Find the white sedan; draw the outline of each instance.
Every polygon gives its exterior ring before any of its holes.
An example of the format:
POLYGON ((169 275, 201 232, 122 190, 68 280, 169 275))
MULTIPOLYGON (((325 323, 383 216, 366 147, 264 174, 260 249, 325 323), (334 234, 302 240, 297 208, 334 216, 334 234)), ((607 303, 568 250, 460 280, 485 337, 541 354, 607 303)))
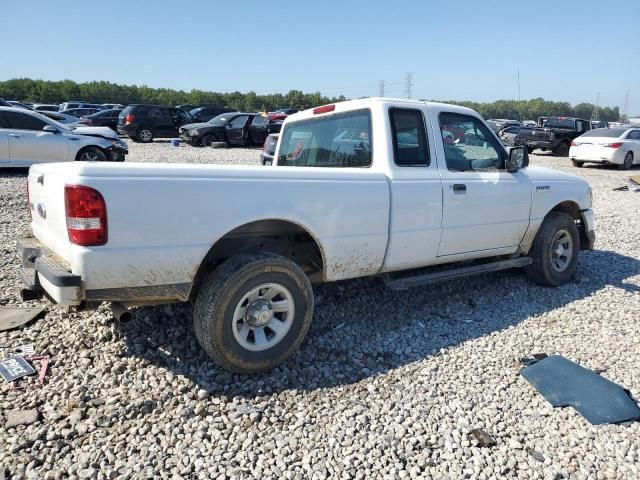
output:
POLYGON ((587 132, 581 136, 574 139, 570 145, 569 156, 574 166, 582 167, 585 162, 617 165, 621 169, 628 170, 633 164, 640 164, 640 128, 598 128, 587 132))
POLYGON ((35 163, 46 162, 89 161, 124 161, 128 148, 126 143, 118 137, 114 131, 107 127, 80 127, 74 128, 60 123, 37 112, 18 108, 0 107, 0 168, 9 167, 27 167, 35 163))

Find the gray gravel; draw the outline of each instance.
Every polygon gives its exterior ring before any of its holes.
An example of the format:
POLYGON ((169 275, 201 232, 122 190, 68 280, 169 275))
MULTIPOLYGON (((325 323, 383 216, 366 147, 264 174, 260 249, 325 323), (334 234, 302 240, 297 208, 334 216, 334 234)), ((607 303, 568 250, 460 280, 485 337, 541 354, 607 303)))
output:
MULTIPOLYGON (((11 478, 277 478, 298 479, 443 478, 640 479, 640 422, 594 427, 570 408, 554 409, 518 374, 518 358, 539 352, 562 354, 587 367, 604 370, 604 376, 626 387, 640 400, 640 241, 640 194, 613 191, 629 174, 603 167, 572 168, 567 159, 533 155, 532 162, 576 173, 587 179, 594 188, 598 240, 596 252, 582 252, 578 277, 571 283, 554 290, 533 285, 517 272, 507 272, 401 292, 386 291, 376 278, 320 286, 316 290, 317 309, 307 341, 290 362, 268 374, 237 377, 219 369, 199 350, 191 328, 191 308, 185 305, 137 309, 131 323, 116 323, 104 306, 95 312, 70 313, 50 305, 44 318, 19 331, 0 333, 0 346, 11 348, 30 342, 53 359, 44 388, 0 392, 0 464, 11 478), (32 424, 6 427, 10 411, 32 409, 40 414, 32 424), (496 440, 496 446, 480 448, 468 432, 481 427, 496 440)), ((0 171, 0 216, 1 234, 0 305, 21 305, 14 236, 28 226, 25 204, 25 173, 0 171)), ((158 141, 150 145, 131 144, 130 161, 159 161, 257 163, 260 150, 177 147, 158 141)))

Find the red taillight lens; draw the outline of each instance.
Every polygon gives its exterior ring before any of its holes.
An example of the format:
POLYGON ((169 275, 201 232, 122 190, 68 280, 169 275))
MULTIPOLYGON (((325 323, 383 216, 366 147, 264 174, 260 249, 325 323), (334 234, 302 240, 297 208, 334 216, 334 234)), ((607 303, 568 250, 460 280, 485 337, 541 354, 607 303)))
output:
POLYGON ((90 187, 75 185, 65 185, 65 204, 67 229, 70 242, 82 246, 95 246, 107 244, 107 220, 106 205, 102 196, 98 191, 90 187))
POLYGON ((615 148, 620 148, 622 145, 622 143, 620 142, 616 142, 614 143, 604 144, 603 146, 612 148, 617 149, 615 148))
POLYGON ((571 144, 571 146, 578 146, 579 144, 574 141, 572 141, 571 144))
POLYGON ((335 109, 335 105, 333 104, 329 104, 331 105, 326 105, 314 108, 313 110, 313 114, 320 114, 334 111, 335 109))
POLYGON ((133 122, 135 119, 135 115, 129 114, 128 114, 125 119, 125 124, 129 124, 133 122))
POLYGON ((26 187, 27 193, 27 206, 29 218, 30 222, 32 220, 31 207, 30 199, 29 186, 29 178, 27 177, 26 187))

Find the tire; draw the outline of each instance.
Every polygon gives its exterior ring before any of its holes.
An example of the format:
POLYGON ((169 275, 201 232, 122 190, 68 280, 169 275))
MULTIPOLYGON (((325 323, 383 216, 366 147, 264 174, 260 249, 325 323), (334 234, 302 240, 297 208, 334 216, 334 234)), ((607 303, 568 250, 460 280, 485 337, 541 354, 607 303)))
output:
POLYGON ((581 168, 584 166, 584 162, 580 161, 572 160, 572 163, 574 167, 581 168))
POLYGON ((87 147, 78 152, 76 157, 76 161, 103 161, 101 162, 107 161, 107 157, 103 150, 97 147, 87 147))
POLYGON ((232 257, 223 263, 207 277, 196 297, 194 311, 194 330, 199 343, 209 356, 221 367, 232 372, 246 374, 270 370, 281 364, 297 350, 305 337, 312 319, 314 297, 309 279, 298 265, 285 257, 266 252, 243 254, 232 257), (274 302, 283 302, 291 307, 284 313, 270 312, 274 302), (269 290, 280 292, 269 300, 269 290), (249 308, 258 314, 251 316, 247 315, 249 308), (269 328, 278 325, 277 329, 269 328))
POLYGON ((532 154, 532 153, 534 150, 534 148, 532 147, 527 146, 526 148, 528 153, 528 154, 532 154))
POLYGON ((569 145, 565 142, 560 142, 562 143, 558 144, 554 151, 555 154, 562 157, 567 157, 569 154, 569 145))
POLYGON ((137 130, 136 136, 139 142, 146 143, 148 143, 152 141, 154 137, 151 129, 144 127, 141 128, 137 130))
POLYGON ((630 150, 625 156, 623 162, 623 164, 617 166, 621 170, 629 170, 633 164, 633 154, 630 150))
POLYGON ((214 135, 210 134, 206 134, 202 137, 201 141, 201 145, 205 147, 209 147, 213 143, 215 139, 214 135))
POLYGON ((559 212, 551 212, 545 218, 534 240, 530 253, 533 263, 524 268, 526 275, 533 281, 544 286, 559 286, 569 281, 573 276, 576 270, 580 244, 579 234, 576 224, 572 217, 565 213, 559 212), (562 261, 562 253, 566 253, 567 243, 565 243, 561 253, 557 251, 558 243, 562 244, 565 240, 570 243, 570 253, 566 255, 566 261, 562 261), (562 268, 558 268, 559 263, 562 268))

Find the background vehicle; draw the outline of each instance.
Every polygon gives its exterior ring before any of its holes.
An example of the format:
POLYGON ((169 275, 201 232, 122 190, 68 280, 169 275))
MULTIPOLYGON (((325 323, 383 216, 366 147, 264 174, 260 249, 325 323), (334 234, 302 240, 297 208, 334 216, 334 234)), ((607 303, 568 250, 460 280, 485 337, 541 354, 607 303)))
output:
POLYGON ((12 105, 4 100, 0 98, 0 106, 8 107, 12 107, 12 105))
POLYGON ((273 112, 269 113, 269 118, 273 120, 283 120, 288 116, 290 115, 298 112, 298 110, 293 108, 280 107, 273 112))
POLYGON ((496 133, 500 130, 509 126, 519 126, 522 124, 518 120, 504 119, 491 119, 486 121, 492 128, 496 133))
POLYGON ((279 132, 282 125, 282 121, 275 121, 256 113, 233 112, 221 114, 205 123, 188 124, 181 127, 179 133, 182 140, 194 146, 200 145, 209 146, 215 142, 224 142, 230 145, 240 145, 244 146, 255 145, 263 145, 268 134, 279 132))
POLYGON ((71 101, 69 102, 65 102, 60 105, 59 111, 63 112, 66 110, 80 108, 91 108, 97 110, 102 110, 107 108, 100 104, 89 103, 80 101, 71 101))
POLYGON ((88 126, 103 126, 108 127, 117 132, 117 124, 119 115, 123 110, 111 109, 107 110, 99 111, 90 115, 84 116, 80 119, 80 123, 84 124, 88 126))
POLYGON ((599 120, 597 121, 593 121, 593 120, 589 123, 591 123, 591 129, 606 128, 608 128, 609 125, 608 122, 599 120))
POLYGON ((8 103, 13 107, 25 109, 30 110, 32 110, 32 108, 21 102, 13 100, 10 100, 6 102, 8 103))
POLYGON ((175 108, 183 110, 187 112, 188 112, 196 108, 198 108, 201 106, 188 104, 184 104, 182 105, 176 105, 175 108))
POLYGON ((79 127, 84 125, 79 122, 80 119, 74 116, 65 114, 60 112, 46 111, 39 111, 39 113, 57 122, 61 123, 70 127, 79 127))
POLYGON ((262 165, 273 165, 273 160, 277 145, 280 133, 273 133, 268 135, 264 143, 263 148, 261 152, 261 161, 262 165))
POLYGON ((569 155, 575 167, 582 167, 585 162, 617 165, 619 169, 627 170, 635 164, 640 164, 640 128, 600 128, 586 132, 573 140, 569 151, 569 155))
POLYGON ((503 142, 507 146, 514 146, 514 142, 518 132, 521 126, 512 126, 514 125, 503 128, 497 132, 498 136, 503 142))
POLYGON ((153 105, 134 104, 128 106, 120 112, 117 124, 117 129, 118 133, 128 135, 133 141, 144 142, 149 142, 156 138, 172 138, 178 136, 178 130, 181 126, 191 122, 191 117, 187 111, 176 108, 153 105))
POLYGON ((124 109, 124 105, 120 104, 108 103, 104 104, 101 105, 108 109, 113 109, 120 110, 124 109))
POLYGON ((91 115, 97 112, 104 111, 101 109, 92 108, 86 107, 81 108, 74 108, 60 111, 62 113, 74 116, 78 118, 85 116, 91 115))
POLYGON ((47 104, 34 104, 32 108, 33 108, 34 111, 49 111, 56 112, 60 111, 59 105, 47 104))
POLYGON ((220 366, 236 372, 248 373, 270 369, 286 360, 301 344, 312 321, 314 301, 312 282, 326 282, 382 274, 389 288, 396 289, 513 267, 523 267, 530 278, 543 285, 556 286, 569 282, 577 269, 579 249, 593 248, 593 214, 588 183, 578 177, 540 167, 529 167, 525 148, 506 149, 477 112, 464 107, 427 102, 370 98, 319 107, 292 115, 285 121, 275 154, 274 169, 258 166, 147 164, 111 165, 91 163, 34 166, 28 177, 29 203, 57 213, 44 218, 32 209, 32 237, 20 240, 23 275, 31 289, 44 288, 55 302, 65 304, 98 301, 122 302, 128 305, 194 300, 194 329, 201 346, 220 366), (441 131, 444 124, 462 124, 473 143, 443 144, 441 131), (438 269, 415 271, 411 269, 434 266, 438 269))
POLYGON ((128 151, 126 143, 119 139, 113 131, 103 127, 87 127, 71 128, 55 121, 37 112, 16 108, 0 107, 0 167, 27 167, 35 163, 46 162, 63 162, 79 160, 92 161, 123 161, 128 151))
POLYGON ((220 106, 211 106, 209 107, 200 107, 192 109, 189 113, 193 119, 194 123, 201 122, 207 122, 213 118, 221 114, 226 113, 233 112, 234 110, 226 107, 220 106))
POLYGON ((557 155, 562 156, 568 156, 571 141, 585 132, 591 130, 591 123, 587 120, 570 117, 541 117, 538 123, 543 123, 544 127, 536 127, 524 126, 520 128, 515 140, 515 145, 520 145, 525 146, 530 153, 537 148, 544 150, 550 150, 557 155))

